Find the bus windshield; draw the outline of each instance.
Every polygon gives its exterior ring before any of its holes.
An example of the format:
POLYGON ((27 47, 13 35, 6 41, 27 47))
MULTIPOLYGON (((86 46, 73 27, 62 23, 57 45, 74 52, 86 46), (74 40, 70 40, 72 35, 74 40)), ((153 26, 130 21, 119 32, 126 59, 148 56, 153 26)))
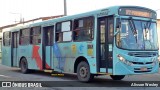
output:
POLYGON ((158 40, 156 27, 156 23, 151 21, 145 21, 129 19, 121 19, 121 21, 119 29, 116 29, 120 31, 119 32, 116 37, 116 42, 118 47, 123 49, 134 50, 158 50, 158 40))

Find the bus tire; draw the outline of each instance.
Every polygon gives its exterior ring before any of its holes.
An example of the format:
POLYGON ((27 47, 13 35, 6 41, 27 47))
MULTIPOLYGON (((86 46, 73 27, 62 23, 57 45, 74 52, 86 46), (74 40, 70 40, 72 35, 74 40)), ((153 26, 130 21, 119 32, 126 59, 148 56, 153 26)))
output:
POLYGON ((22 58, 21 62, 20 60, 20 65, 21 71, 24 75, 25 74, 29 72, 28 65, 26 58, 22 58))
POLYGON ((114 80, 121 80, 126 76, 124 75, 110 75, 110 77, 114 80))
POLYGON ((83 61, 79 63, 77 69, 77 75, 78 79, 82 82, 90 82, 94 77, 94 75, 90 73, 90 69, 88 63, 87 63, 84 61, 83 61))

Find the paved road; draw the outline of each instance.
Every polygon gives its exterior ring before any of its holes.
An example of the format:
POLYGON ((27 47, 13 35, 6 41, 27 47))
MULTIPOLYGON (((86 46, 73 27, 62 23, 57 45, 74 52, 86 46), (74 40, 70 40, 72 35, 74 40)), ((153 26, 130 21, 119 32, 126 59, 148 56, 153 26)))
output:
POLYGON ((155 74, 141 75, 137 75, 127 76, 121 81, 117 83, 113 82, 109 76, 103 76, 95 77, 95 80, 91 83, 84 83, 78 82, 76 75, 72 74, 64 74, 64 76, 58 76, 60 77, 53 76, 52 77, 50 73, 46 73, 38 71, 28 74, 22 74, 18 68, 11 68, 0 64, 0 81, 67 81, 71 83, 71 82, 76 83, 76 85, 87 85, 90 87, 75 87, 69 84, 68 83, 69 87, 56 87, 38 88, 0 88, 0 90, 25 90, 29 89, 38 90, 75 90, 73 89, 80 90, 87 90, 85 89, 94 90, 104 90, 108 89, 115 90, 126 90, 130 89, 137 90, 160 90, 160 87, 156 88, 158 87, 105 87, 105 85, 112 86, 114 84, 116 84, 118 86, 120 84, 129 84, 126 81, 160 81, 160 73, 155 74), (110 81, 112 82, 109 82, 110 81), (103 87, 100 87, 101 86, 103 87))

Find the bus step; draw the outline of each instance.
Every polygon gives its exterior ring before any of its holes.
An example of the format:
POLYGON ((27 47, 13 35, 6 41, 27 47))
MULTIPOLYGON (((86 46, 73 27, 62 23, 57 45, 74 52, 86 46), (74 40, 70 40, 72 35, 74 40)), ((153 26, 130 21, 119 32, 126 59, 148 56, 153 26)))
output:
POLYGON ((44 72, 51 73, 55 70, 44 70, 44 72))
POLYGON ((107 75, 113 75, 111 73, 99 72, 96 74, 107 75))

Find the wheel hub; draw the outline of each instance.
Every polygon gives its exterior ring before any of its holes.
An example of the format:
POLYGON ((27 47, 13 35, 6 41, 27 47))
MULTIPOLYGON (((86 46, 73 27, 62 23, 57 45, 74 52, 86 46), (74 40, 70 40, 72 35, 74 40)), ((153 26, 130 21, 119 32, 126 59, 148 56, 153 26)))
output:
POLYGON ((21 65, 23 72, 26 68, 26 63, 24 62, 22 62, 22 67, 21 65))
POLYGON ((84 78, 87 76, 88 72, 86 67, 81 67, 80 70, 80 76, 84 78))

